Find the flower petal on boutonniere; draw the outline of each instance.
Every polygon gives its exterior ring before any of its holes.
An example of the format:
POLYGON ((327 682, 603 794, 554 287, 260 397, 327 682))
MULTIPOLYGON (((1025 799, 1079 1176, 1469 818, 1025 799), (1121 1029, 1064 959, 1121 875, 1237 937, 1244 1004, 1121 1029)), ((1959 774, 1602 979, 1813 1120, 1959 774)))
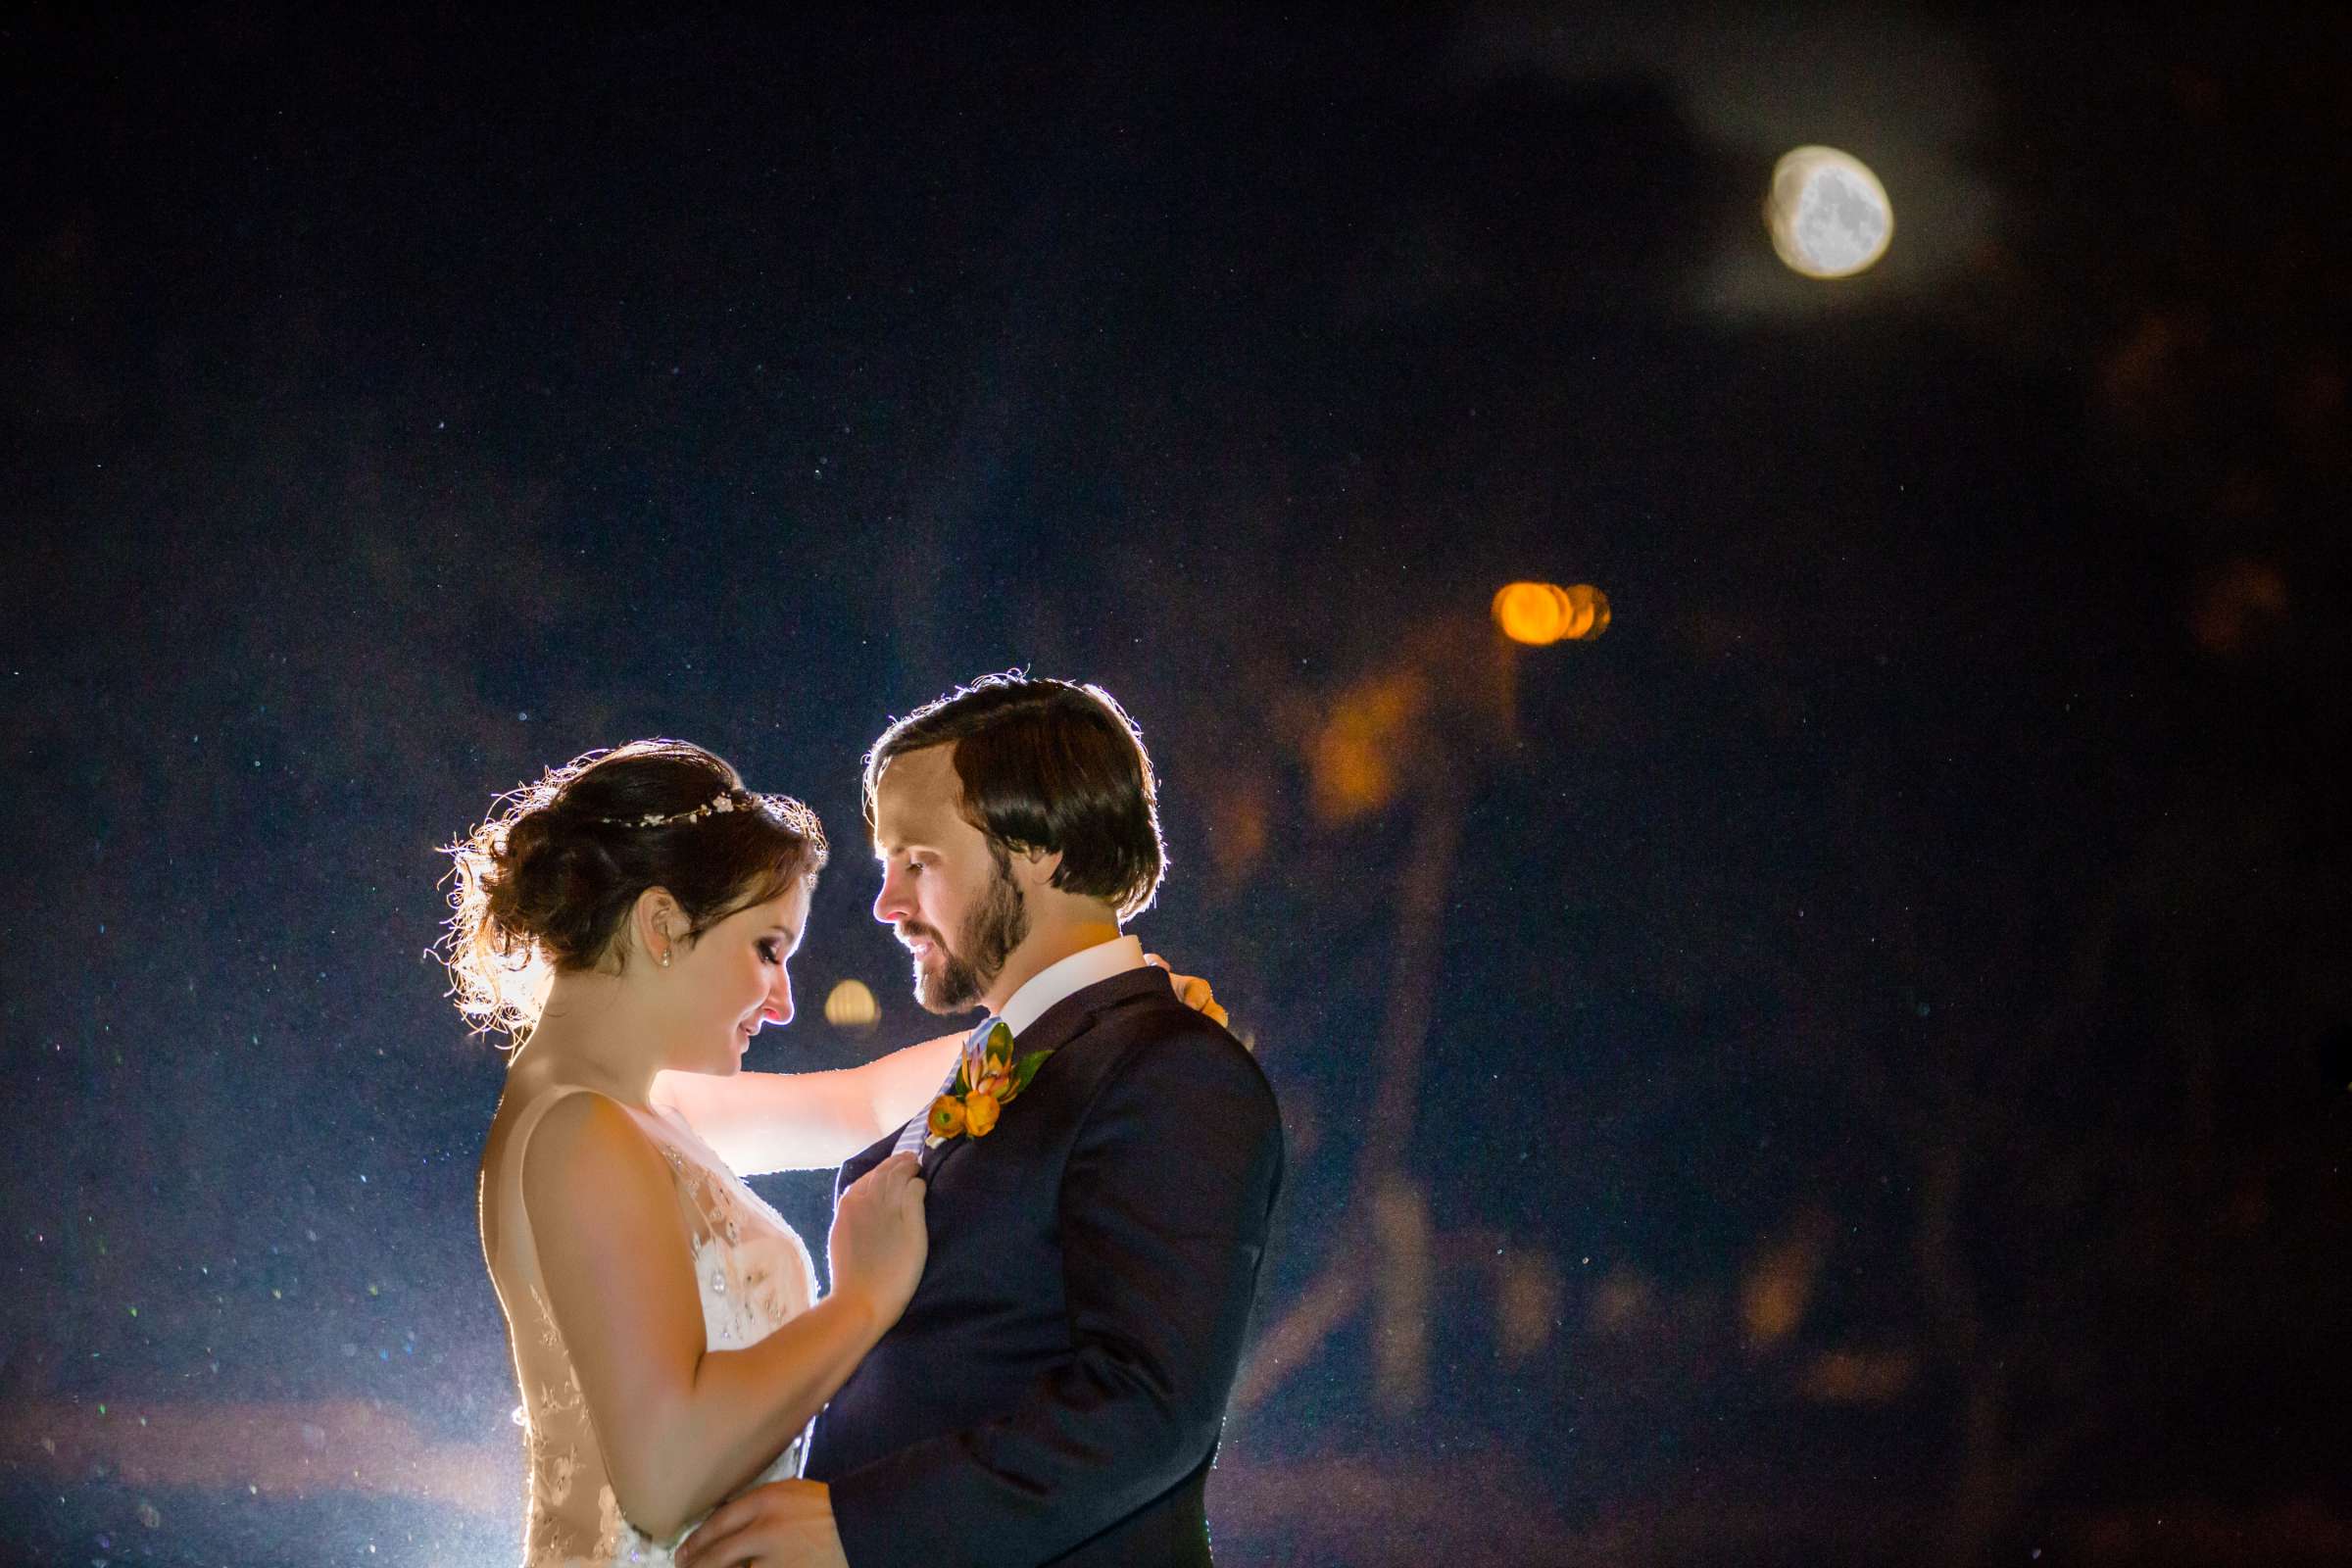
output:
POLYGON ((961 1135, 967 1128, 967 1111, 964 1102, 955 1097, 943 1095, 932 1103, 927 1120, 927 1131, 931 1138, 943 1141, 961 1135))
POLYGON ((995 1129, 1004 1108, 1026 1089, 1052 1051, 1036 1052, 1016 1061, 1012 1058, 1012 1038, 1009 1028, 1001 1022, 994 1026, 977 1053, 968 1053, 958 1064, 953 1083, 935 1102, 926 1119, 927 1147, 937 1148, 958 1137, 983 1138, 995 1129))

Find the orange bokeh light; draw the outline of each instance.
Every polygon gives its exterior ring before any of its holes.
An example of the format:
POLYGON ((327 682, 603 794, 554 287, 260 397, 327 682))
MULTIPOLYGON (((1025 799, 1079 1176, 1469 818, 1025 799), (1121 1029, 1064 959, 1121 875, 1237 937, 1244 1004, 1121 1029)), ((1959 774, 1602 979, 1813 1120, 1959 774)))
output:
POLYGON ((1577 584, 1566 589, 1565 594, 1573 610, 1575 618, 1566 636, 1575 640, 1592 640, 1601 635, 1609 626, 1611 615, 1609 601, 1603 592, 1588 584, 1577 584))
POLYGON ((1513 641, 1532 646, 1544 646, 1563 640, 1592 640, 1605 630, 1611 619, 1607 595, 1590 585, 1580 584, 1564 589, 1554 584, 1525 581, 1509 583, 1495 593, 1491 610, 1496 626, 1513 641))
POLYGON ((1522 581, 1508 584, 1496 593, 1492 604, 1493 618, 1504 635, 1514 641, 1533 646, 1548 645, 1566 635, 1574 612, 1565 592, 1553 584, 1522 581))

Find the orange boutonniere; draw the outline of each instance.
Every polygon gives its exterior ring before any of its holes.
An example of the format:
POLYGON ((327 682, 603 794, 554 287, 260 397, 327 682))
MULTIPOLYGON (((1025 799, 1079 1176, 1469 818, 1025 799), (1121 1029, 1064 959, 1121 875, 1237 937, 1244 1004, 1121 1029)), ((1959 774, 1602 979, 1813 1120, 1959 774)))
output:
POLYGON ((959 1136, 985 1137, 996 1127, 1003 1110, 1027 1087, 1051 1052, 1038 1052, 1013 1061, 1013 1036, 1008 1026, 1000 1020, 988 1034, 976 1058, 968 1054, 959 1065, 954 1085, 934 1102, 927 1119, 926 1147, 935 1148, 959 1136))

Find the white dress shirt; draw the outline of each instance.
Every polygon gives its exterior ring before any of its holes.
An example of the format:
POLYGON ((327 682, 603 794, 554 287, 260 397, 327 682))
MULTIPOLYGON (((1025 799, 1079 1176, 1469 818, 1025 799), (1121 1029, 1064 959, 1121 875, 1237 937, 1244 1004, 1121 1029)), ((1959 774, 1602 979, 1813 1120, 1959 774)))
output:
POLYGON ((1000 1015, 1017 1038, 1053 1005, 1086 987, 1144 966, 1145 958, 1139 937, 1124 935, 1083 950, 1056 961, 1030 978, 1008 999, 1000 1015))
MULTIPOLYGON (((1017 989, 996 1020, 984 1020, 966 1041, 966 1053, 980 1049, 979 1043, 994 1021, 1004 1021, 1016 1038, 1054 1004, 1089 985, 1145 966, 1140 938, 1123 936, 1086 949, 1051 964, 1017 989)), ((927 1111, 906 1122, 894 1144, 894 1153, 921 1153, 928 1136, 927 1111)), ((949 1094, 963 1063, 959 1060, 942 1085, 941 1094, 949 1094)))

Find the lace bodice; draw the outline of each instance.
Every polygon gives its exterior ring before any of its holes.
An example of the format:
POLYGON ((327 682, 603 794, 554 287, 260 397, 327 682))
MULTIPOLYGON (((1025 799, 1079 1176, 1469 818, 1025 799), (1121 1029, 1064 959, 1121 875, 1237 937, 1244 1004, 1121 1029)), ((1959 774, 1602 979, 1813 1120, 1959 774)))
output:
MULTIPOLYGON (((485 1220, 498 1205, 490 1264, 506 1314, 522 1401, 514 1416, 523 1430, 530 1489, 525 1539, 525 1568, 604 1568, 611 1564, 670 1564, 675 1541, 650 1541, 621 1517, 577 1381, 543 1292, 519 1181, 522 1152, 541 1115, 570 1090, 555 1087, 521 1108, 485 1162, 482 1198, 485 1220)), ((709 1349, 738 1349, 757 1344, 812 1303, 815 1281, 809 1255, 797 1234, 674 1115, 663 1113, 649 1133, 672 1170, 681 1219, 690 1244, 709 1349)), ((797 1439, 752 1484, 799 1476, 805 1441, 797 1439)))

